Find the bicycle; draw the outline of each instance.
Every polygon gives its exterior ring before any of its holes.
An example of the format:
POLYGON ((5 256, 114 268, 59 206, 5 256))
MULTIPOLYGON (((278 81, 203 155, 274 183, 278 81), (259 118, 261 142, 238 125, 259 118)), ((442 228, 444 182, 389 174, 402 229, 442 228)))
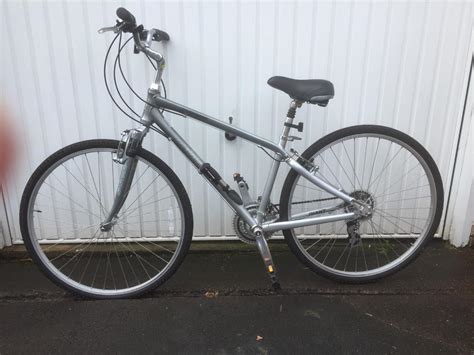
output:
POLYGON ((268 79, 269 85, 288 94, 292 100, 277 144, 168 99, 162 79, 165 61, 162 55, 151 47, 154 41, 169 41, 168 33, 157 29, 145 30, 126 9, 118 8, 116 26, 102 28, 99 33, 111 31, 116 34, 108 49, 104 64, 104 80, 113 102, 130 118, 140 123, 139 127, 124 131, 120 140, 87 140, 70 145, 49 156, 33 173, 26 186, 21 200, 20 217, 21 229, 25 245, 32 258, 51 281, 75 294, 93 298, 119 298, 139 296, 162 284, 176 271, 189 249, 193 233, 193 212, 186 190, 172 169, 158 157, 142 147, 142 142, 149 131, 158 132, 176 146, 235 213, 233 225, 240 240, 257 246, 274 289, 280 288, 276 270, 267 242, 275 231, 281 231, 292 252, 311 270, 337 281, 355 283, 374 281, 398 271, 413 261, 437 230, 443 207, 443 185, 435 162, 423 146, 405 133, 384 126, 364 125, 342 128, 316 141, 300 155, 295 149, 286 149, 287 143, 300 138, 289 134, 292 130, 303 131, 303 123, 293 124, 297 111, 305 102, 325 107, 334 96, 334 84, 325 80, 297 80, 278 76, 268 79), (257 199, 250 196, 247 181, 237 172, 234 177, 238 192, 178 134, 164 116, 164 112, 189 117, 255 144, 269 155, 272 160, 264 190, 257 199), (107 83, 106 66, 110 50, 118 37, 119 43, 113 71, 115 87, 124 104, 132 111, 118 90, 116 75, 117 66, 129 88, 135 93, 123 74, 120 59, 121 50, 133 39, 135 54, 144 53, 156 70, 155 79, 148 90, 143 113, 136 119, 124 110, 115 100, 107 83), (291 168, 284 182, 279 203, 273 204, 270 197, 281 162, 291 168), (131 33, 131 37, 122 45, 122 33, 131 33))

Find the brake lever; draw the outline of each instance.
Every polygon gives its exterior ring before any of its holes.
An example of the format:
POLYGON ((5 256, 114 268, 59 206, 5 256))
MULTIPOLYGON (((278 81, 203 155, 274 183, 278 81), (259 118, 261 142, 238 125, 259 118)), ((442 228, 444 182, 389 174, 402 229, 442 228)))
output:
POLYGON ((118 22, 117 20, 117 24, 114 26, 100 28, 98 31, 99 34, 102 34, 108 32, 112 32, 116 33, 120 32, 124 24, 123 22, 118 22))
POLYGON ((108 32, 112 32, 117 33, 119 32, 119 28, 116 26, 113 26, 109 27, 104 27, 99 29, 98 32, 100 34, 102 34, 108 32))

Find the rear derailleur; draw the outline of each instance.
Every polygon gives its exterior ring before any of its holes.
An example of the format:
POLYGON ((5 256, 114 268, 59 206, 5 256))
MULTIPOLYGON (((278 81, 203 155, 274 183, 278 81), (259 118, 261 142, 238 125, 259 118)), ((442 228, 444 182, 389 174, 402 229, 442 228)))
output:
POLYGON ((351 246, 352 247, 356 246, 360 243, 361 239, 361 237, 359 233, 358 232, 360 226, 360 222, 357 220, 353 220, 346 223, 347 227, 347 233, 349 238, 349 242, 351 246))

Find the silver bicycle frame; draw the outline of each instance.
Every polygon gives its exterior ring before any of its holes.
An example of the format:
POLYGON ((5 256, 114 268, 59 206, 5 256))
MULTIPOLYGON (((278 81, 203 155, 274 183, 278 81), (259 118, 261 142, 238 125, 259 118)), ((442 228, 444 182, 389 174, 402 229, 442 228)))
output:
MULTIPOLYGON (((222 121, 201 113, 185 106, 164 98, 155 94, 152 98, 154 106, 179 113, 185 116, 190 117, 224 131, 229 132, 241 138, 273 151, 274 157, 262 195, 256 218, 251 215, 242 204, 237 203, 229 197, 228 193, 221 185, 212 184, 221 196, 241 218, 253 228, 261 227, 264 232, 270 232, 278 230, 289 229, 344 220, 352 220, 358 215, 353 212, 318 217, 302 218, 295 220, 270 222, 262 223, 266 212, 275 180, 281 163, 285 162, 299 174, 317 186, 347 203, 351 203, 355 200, 349 195, 324 181, 301 165, 294 156, 288 153, 285 149, 290 127, 285 126, 277 144, 222 121)), ((170 124, 158 109, 149 107, 145 111, 142 121, 146 126, 154 123, 161 129, 196 168, 201 171, 205 162, 170 124)), ((292 124, 293 118, 287 117, 285 122, 292 124)), ((312 215, 309 210, 306 215, 312 215)), ((296 106, 296 101, 291 103, 296 106)))
MULTIPOLYGON (((230 206, 252 229, 258 228, 265 232, 270 232, 344 220, 350 220, 356 218, 364 210, 365 206, 334 186, 324 181, 301 165, 294 154, 288 153, 285 149, 293 119, 287 116, 283 130, 278 145, 272 142, 234 126, 162 97, 160 93, 160 84, 165 62, 163 57, 158 53, 150 49, 150 40, 142 44, 135 34, 135 42, 140 49, 157 61, 157 71, 154 82, 149 89, 147 101, 152 105, 146 104, 141 122, 146 127, 139 131, 138 138, 141 142, 152 125, 156 124, 210 183, 230 206), (274 152, 273 159, 255 219, 243 205, 238 203, 229 195, 226 183, 218 184, 210 179, 208 175, 203 173, 203 168, 208 165, 170 124, 161 113, 159 109, 175 112, 184 116, 193 118, 201 122, 230 133, 274 152), (270 197, 281 162, 288 164, 292 169, 315 185, 347 203, 355 207, 352 212, 315 217, 311 217, 313 210, 298 215, 296 220, 263 222, 270 201, 270 197)), ((117 190, 114 205, 108 216, 102 224, 103 229, 110 228, 126 198, 133 173, 134 164, 126 162, 122 171, 119 184, 122 188, 117 190)), ((290 108, 295 109, 302 104, 292 100, 290 108)), ((136 158, 130 157, 128 159, 136 160, 136 158)))

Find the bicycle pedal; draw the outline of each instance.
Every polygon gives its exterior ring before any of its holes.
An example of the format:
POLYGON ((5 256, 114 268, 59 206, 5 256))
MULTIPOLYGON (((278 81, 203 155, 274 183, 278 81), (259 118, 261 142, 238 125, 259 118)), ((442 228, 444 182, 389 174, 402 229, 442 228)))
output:
POLYGON ((272 282, 272 287, 274 291, 280 291, 282 289, 280 284, 277 280, 276 282, 272 282))
POLYGON ((268 272, 271 280, 273 290, 276 291, 277 291, 281 290, 281 286, 279 281, 275 270, 273 266, 271 265, 269 265, 267 269, 268 272))

